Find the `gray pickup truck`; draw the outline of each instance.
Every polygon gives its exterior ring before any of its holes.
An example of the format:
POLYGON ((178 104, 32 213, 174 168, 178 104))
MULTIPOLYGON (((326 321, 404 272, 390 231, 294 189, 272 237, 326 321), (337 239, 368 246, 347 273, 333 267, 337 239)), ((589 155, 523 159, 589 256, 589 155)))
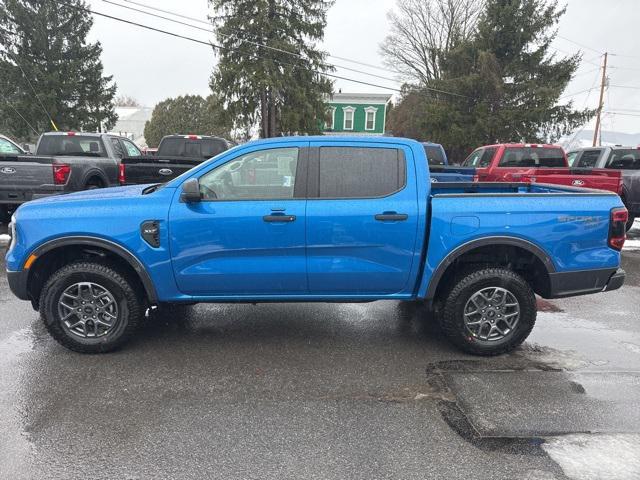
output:
POLYGON ((640 147, 628 147, 616 145, 617 146, 588 147, 570 151, 567 155, 570 166, 580 168, 603 168, 621 171, 623 182, 623 191, 621 198, 629 213, 629 219, 627 223, 627 230, 632 228, 635 218, 640 217, 640 147))
POLYGON ((6 222, 14 209, 21 204, 30 200, 64 193, 119 185, 119 172, 121 159, 126 156, 131 157, 142 156, 141 152, 135 144, 126 138, 108 134, 69 132, 50 132, 42 135, 38 141, 34 155, 25 155, 13 153, 0 154, 0 221, 6 222))

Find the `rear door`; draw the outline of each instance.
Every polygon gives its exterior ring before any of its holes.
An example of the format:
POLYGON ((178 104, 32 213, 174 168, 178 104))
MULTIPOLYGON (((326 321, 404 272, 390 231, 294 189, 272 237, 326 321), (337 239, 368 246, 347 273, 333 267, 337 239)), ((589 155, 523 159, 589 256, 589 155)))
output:
POLYGON ((280 146, 273 144, 246 149, 224 163, 214 166, 199 176, 203 201, 196 203, 185 203, 175 198, 170 209, 170 241, 174 273, 180 291, 189 295, 209 297, 245 297, 303 295, 308 291, 305 253, 306 159, 308 142, 288 142, 280 146))
POLYGON ((326 144, 312 142, 310 154, 306 236, 307 242, 307 265, 310 294, 358 296, 406 293, 411 287, 408 281, 411 270, 418 225, 418 206, 415 173, 412 152, 405 146, 389 144, 336 143, 326 144))
POLYGON ((563 150, 560 148, 546 147, 531 145, 533 146, 506 146, 503 151, 502 155, 498 160, 498 164, 492 169, 491 181, 521 181, 523 172, 532 169, 559 168, 567 168, 568 164, 563 150))

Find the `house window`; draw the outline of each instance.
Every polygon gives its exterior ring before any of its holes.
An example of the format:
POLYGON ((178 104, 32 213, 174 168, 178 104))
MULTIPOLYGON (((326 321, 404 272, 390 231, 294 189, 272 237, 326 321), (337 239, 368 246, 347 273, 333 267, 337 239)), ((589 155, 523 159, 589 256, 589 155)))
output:
POLYGON ((346 130, 353 130, 354 126, 354 113, 355 109, 352 107, 345 107, 343 108, 344 116, 343 129, 346 130))
POLYGON ((370 131, 375 130, 376 122, 376 116, 377 108, 373 107, 368 107, 366 108, 365 109, 365 130, 370 131))
POLYGON ((334 130, 335 128, 335 113, 336 109, 335 107, 331 107, 327 109, 326 120, 326 129, 329 130, 334 130))

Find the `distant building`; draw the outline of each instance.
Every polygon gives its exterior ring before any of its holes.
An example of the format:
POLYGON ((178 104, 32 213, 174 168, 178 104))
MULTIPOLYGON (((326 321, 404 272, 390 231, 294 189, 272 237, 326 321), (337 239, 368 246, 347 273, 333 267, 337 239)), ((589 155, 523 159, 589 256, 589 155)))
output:
POLYGON ((149 107, 116 107, 116 112, 118 116, 118 120, 109 133, 125 136, 141 147, 147 146, 144 136, 144 128, 147 121, 150 120, 153 109, 149 107))
POLYGON ((324 133, 328 135, 381 135, 385 133, 385 126, 387 109, 392 96, 388 94, 358 93, 344 93, 340 92, 335 94, 327 101, 329 108, 327 115, 327 120, 324 125, 324 133))

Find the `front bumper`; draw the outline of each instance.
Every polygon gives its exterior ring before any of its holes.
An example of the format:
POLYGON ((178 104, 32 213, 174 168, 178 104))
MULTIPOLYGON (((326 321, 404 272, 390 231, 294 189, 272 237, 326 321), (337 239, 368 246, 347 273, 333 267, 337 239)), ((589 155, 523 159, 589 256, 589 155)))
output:
POLYGON ((28 277, 29 270, 23 270, 21 271, 7 271, 7 277, 10 289, 16 297, 22 300, 30 300, 28 293, 27 285, 28 277))
POLYGON ((607 269, 588 270, 565 272, 558 272, 550 274, 550 290, 548 298, 559 298, 589 294, 619 289, 624 284, 625 276, 625 271, 621 269, 611 268, 607 269))

